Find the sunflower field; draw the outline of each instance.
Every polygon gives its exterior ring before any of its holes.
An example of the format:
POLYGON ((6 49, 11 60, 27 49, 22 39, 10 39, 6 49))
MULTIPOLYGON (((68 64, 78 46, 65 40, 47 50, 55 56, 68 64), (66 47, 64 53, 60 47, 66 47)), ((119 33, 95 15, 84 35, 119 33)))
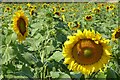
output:
POLYGON ((20 3, 15 2, 7 3, 2 3, 1 1, 0 6, 0 63, 0 79, 12 79, 10 78, 17 79, 22 79, 27 78, 31 80, 35 78, 46 79, 74 79, 78 80, 93 79, 106 79, 108 80, 112 78, 116 80, 120 79, 120 34, 119 15, 119 2, 114 3, 106 2, 71 2, 67 3, 61 2, 45 2, 47 3, 39 2, 20 3))

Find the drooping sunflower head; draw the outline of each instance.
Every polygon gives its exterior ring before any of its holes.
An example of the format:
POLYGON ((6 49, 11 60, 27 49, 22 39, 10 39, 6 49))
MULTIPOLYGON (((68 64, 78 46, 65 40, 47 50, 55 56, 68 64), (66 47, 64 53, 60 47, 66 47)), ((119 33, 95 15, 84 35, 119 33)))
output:
POLYGON ((92 74, 94 72, 96 72, 100 70, 104 67, 105 67, 105 64, 107 64, 110 58, 111 53, 110 48, 110 46, 108 46, 109 40, 107 40, 103 38, 102 38, 101 34, 97 33, 96 34, 94 30, 92 30, 92 31, 84 29, 84 31, 83 32, 79 30, 78 29, 77 33, 74 33, 73 36, 68 36, 68 40, 64 43, 63 50, 63 56, 65 57, 64 64, 68 64, 68 69, 71 70, 75 71, 80 72, 87 75, 92 74))
POLYGON ((119 37, 120 39, 120 27, 117 28, 116 27, 112 35, 112 40, 114 41, 118 39, 119 37))
POLYGON ((88 15, 86 16, 85 17, 86 22, 87 21, 91 21, 92 19, 92 15, 88 15))
POLYGON ((13 28, 17 35, 18 41, 21 43, 24 39, 25 41, 25 39, 28 34, 28 19, 24 14, 24 12, 20 10, 21 11, 16 12, 13 18, 13 28))

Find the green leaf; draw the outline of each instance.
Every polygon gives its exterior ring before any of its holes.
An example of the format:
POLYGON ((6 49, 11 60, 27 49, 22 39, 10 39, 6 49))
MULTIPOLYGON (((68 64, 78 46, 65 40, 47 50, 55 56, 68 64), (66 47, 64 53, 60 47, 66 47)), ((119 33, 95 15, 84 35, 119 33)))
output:
POLYGON ((50 46, 46 46, 45 49, 47 54, 51 53, 49 52, 52 51, 54 50, 54 46, 52 45, 50 46))
POLYGON ((15 33, 13 33, 11 39, 13 43, 17 40, 17 34, 15 33))
POLYGON ((55 72, 51 71, 50 74, 52 78, 58 78, 59 76, 59 72, 55 72))
POLYGON ((4 64, 14 57, 13 52, 13 51, 12 47, 8 46, 6 48, 5 46, 3 50, 5 51, 3 51, 2 62, 0 63, 4 64))
POLYGON ((26 76, 30 78, 32 78, 34 74, 33 73, 30 69, 30 68, 23 65, 22 68, 22 70, 21 71, 16 73, 17 76, 26 76))
POLYGON ((62 72, 60 72, 60 74, 59 78, 69 78, 71 77, 67 74, 62 72))
POLYGON ((31 32, 31 36, 35 36, 33 35, 37 32, 38 28, 34 28, 36 29, 32 29, 31 32))
POLYGON ((10 35, 7 35, 5 42, 6 44, 10 44, 11 42, 11 40, 12 34, 8 34, 10 35))
POLYGON ((107 69, 107 78, 117 78, 117 76, 114 70, 110 69, 107 69))
POLYGON ((97 78, 106 78, 106 74, 105 76, 104 72, 99 72, 97 76, 97 78))
POLYGON ((34 28, 38 28, 40 30, 44 29, 43 28, 43 27, 41 22, 38 22, 30 25, 32 26, 30 27, 34 28))
POLYGON ((53 54, 49 59, 50 60, 54 59, 54 60, 58 62, 62 59, 64 58, 62 54, 62 52, 57 51, 54 53, 53 54))
POLYGON ((27 61, 31 64, 35 64, 33 63, 37 62, 37 58, 30 53, 29 54, 28 52, 23 55, 23 56, 25 59, 27 61))
POLYGON ((73 78, 79 78, 83 75, 82 74, 77 72, 78 73, 72 72, 70 72, 70 74, 72 77, 73 78))

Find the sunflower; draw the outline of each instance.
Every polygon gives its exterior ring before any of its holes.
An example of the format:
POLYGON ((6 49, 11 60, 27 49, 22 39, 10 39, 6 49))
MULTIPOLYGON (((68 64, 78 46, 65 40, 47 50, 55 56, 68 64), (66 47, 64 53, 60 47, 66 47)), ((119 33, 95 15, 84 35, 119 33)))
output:
POLYGON ((79 30, 77 30, 77 33, 74 33, 73 36, 68 36, 67 38, 69 39, 64 43, 63 50, 63 56, 65 57, 64 64, 68 64, 68 69, 71 70, 79 72, 82 72, 84 74, 89 75, 100 70, 104 67, 105 67, 105 64, 107 64, 111 56, 110 57, 111 53, 111 50, 110 52, 111 47, 109 45, 108 47, 109 40, 107 40, 103 38, 102 38, 101 34, 97 33, 96 34, 94 30, 92 30, 92 31, 84 29, 84 31, 83 32, 79 30))
POLYGON ((59 11, 55 11, 57 12, 54 12, 54 14, 60 16, 60 12, 59 11))
POLYGON ((115 5, 110 5, 109 8, 111 10, 115 9, 115 5))
POLYGON ((17 10, 22 10, 22 8, 23 7, 19 6, 18 5, 17 10))
POLYGON ((116 27, 112 35, 112 40, 114 41, 118 39, 119 37, 120 39, 120 27, 117 28, 116 27))
POLYGON ((61 12, 65 12, 65 10, 63 7, 61 8, 60 9, 61 12))
POLYGON ((13 18, 13 28, 17 35, 18 39, 18 41, 21 43, 24 39, 25 41, 25 39, 28 34, 28 27, 27 29, 28 23, 28 19, 24 14, 24 12, 20 10, 21 11, 16 12, 13 18))
POLYGON ((44 3, 42 5, 43 8, 47 8, 49 5, 50 4, 44 3))
POLYGON ((99 7, 97 8, 93 8, 93 12, 97 14, 100 12, 100 8, 99 7))
POLYGON ((98 7, 100 7, 100 8, 104 6, 104 3, 98 3, 98 7))
POLYGON ((10 7, 6 7, 5 10, 5 12, 7 12, 11 11, 11 8, 10 7))
POLYGON ((30 12, 31 17, 34 13, 34 9, 31 9, 30 12))
POLYGON ((56 7, 51 7, 53 8, 53 12, 56 12, 56 7))
POLYGON ((35 10, 36 9, 31 9, 29 13, 30 13, 31 16, 37 16, 37 14, 35 10))
POLYGON ((27 6, 30 7, 32 5, 29 3, 27 3, 27 6))
POLYGON ((75 21, 76 22, 68 22, 68 27, 72 30, 76 30, 80 27, 80 23, 75 21))
POLYGON ((85 17, 86 22, 87 21, 91 21, 92 19, 92 15, 88 15, 86 16, 85 17))

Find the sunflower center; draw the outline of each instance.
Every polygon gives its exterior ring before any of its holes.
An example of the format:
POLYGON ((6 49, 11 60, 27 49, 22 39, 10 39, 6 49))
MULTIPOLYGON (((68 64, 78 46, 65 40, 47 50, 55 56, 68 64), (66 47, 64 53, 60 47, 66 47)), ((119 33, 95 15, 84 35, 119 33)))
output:
POLYGON ((93 10, 97 13, 98 12, 99 14, 100 10, 98 9, 93 10))
POLYGON ((64 8, 61 9, 64 10, 64 8))
POLYGON ((115 38, 119 38, 120 36, 120 31, 118 31, 117 33, 116 31, 115 38))
POLYGON ((84 52, 84 56, 87 57, 87 58, 92 56, 92 51, 89 49, 85 49, 84 52))
POLYGON ((77 63, 81 64, 82 65, 88 65, 98 62, 101 58, 103 52, 103 48, 101 44, 96 44, 93 40, 87 39, 81 39, 78 43, 77 42, 73 48, 72 53, 73 57, 77 63))
POLYGON ((86 20, 91 20, 92 18, 92 16, 86 16, 86 20))
POLYGON ((19 18, 17 22, 17 25, 21 34, 24 36, 24 35, 26 31, 26 23, 24 19, 23 18, 19 18))
POLYGON ((113 8, 113 6, 110 6, 110 8, 113 8))
POLYGON ((7 8, 7 10, 10 10, 10 8, 7 8))
POLYGON ((55 12, 56 15, 60 16, 60 13, 59 12, 55 12))

